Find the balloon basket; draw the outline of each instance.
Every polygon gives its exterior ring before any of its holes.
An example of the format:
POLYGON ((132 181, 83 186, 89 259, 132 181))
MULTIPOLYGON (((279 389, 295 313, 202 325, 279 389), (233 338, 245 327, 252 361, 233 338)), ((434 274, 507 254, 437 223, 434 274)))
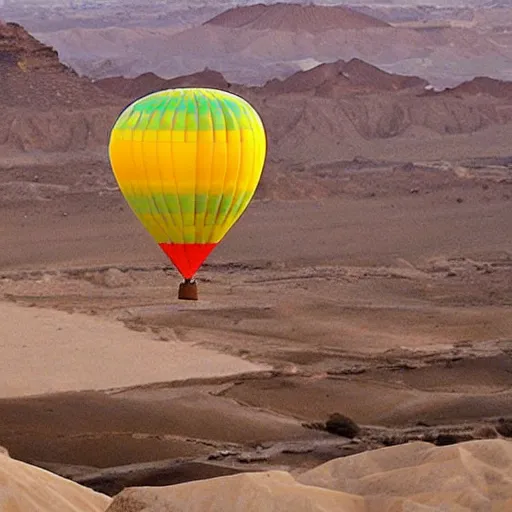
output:
POLYGON ((197 285, 195 281, 187 281, 180 283, 179 288, 178 299, 183 300, 198 300, 198 296, 197 285))

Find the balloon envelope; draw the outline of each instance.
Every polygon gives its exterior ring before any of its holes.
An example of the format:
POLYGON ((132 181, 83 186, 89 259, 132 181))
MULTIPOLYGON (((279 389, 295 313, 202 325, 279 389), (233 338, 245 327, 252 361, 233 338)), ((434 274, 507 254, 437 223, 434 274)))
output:
POLYGON ((123 111, 111 131, 109 153, 112 169, 125 199, 141 222, 184 277, 190 279, 213 249, 243 213, 253 196, 261 176, 266 153, 266 138, 262 121, 252 106, 242 98, 220 90, 201 88, 182 88, 156 92, 134 102, 123 111))

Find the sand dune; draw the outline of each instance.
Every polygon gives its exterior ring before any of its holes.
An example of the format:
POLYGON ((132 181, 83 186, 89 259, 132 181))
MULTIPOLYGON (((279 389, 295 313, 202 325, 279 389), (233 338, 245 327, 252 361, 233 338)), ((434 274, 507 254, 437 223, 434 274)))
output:
POLYGON ((298 481, 304 484, 361 495, 366 498, 368 512, 404 511, 438 511, 463 512, 506 511, 512 508, 512 443, 502 440, 488 440, 471 442, 447 447, 433 447, 426 443, 417 442, 360 454, 349 458, 333 460, 299 477, 298 481))
POLYGON ((363 500, 355 496, 310 486, 299 485, 288 473, 275 471, 264 473, 246 474, 189 484, 183 484, 171 487, 157 489, 141 488, 123 490, 107 510, 111 512, 156 512, 160 511, 187 512, 243 512, 288 512, 292 511, 303 512, 362 512, 364 508, 363 500))
POLYGON ((0 450, 0 512, 103 512, 111 502, 111 498, 95 492, 63 478, 57 476, 49 472, 10 458, 0 450))
POLYGON ((504 440, 485 440, 462 443, 454 446, 434 447, 429 443, 417 442, 376 450, 333 460, 296 476, 277 470, 234 475, 164 487, 127 488, 112 499, 43 470, 12 459, 0 451, 0 468, 1 512, 255 512, 288 512, 293 509, 299 512, 466 512, 508 512, 512 506, 512 443, 504 440))
POLYGON ((512 443, 502 440, 487 440, 462 443, 456 446, 434 447, 428 443, 416 442, 335 459, 295 477, 284 471, 270 471, 241 474, 164 487, 127 488, 113 499, 40 469, 12 459, 4 453, 0 453, 0 468, 1 512, 206 512, 267 512, 271 510, 278 512, 391 512, 508 512, 512 506, 512 443))
POLYGON ((165 488, 133 488, 122 491, 108 508, 108 512, 158 512, 162 511, 185 512, 264 512, 271 510, 277 512, 392 512, 505 512, 512 509, 512 444, 504 440, 473 441, 451 447, 433 447, 429 444, 420 442, 368 452, 344 458, 338 458, 299 476, 296 480, 287 473, 278 471, 231 476, 205 481, 182 484, 165 488))

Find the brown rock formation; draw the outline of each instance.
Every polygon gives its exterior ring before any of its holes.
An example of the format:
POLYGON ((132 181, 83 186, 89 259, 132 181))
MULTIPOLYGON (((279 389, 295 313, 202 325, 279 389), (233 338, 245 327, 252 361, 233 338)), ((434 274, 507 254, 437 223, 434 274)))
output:
POLYGON ((2 83, 2 92, 0 101, 3 111, 0 121, 0 144, 4 149, 4 157, 13 152, 39 150, 51 152, 60 152, 90 149, 106 144, 108 129, 116 115, 122 100, 103 91, 85 77, 80 77, 70 68, 61 63, 56 51, 35 39, 20 25, 14 23, 0 24, 0 79, 2 83), (118 106, 113 110, 104 107, 118 106))
POLYGON ((73 109, 103 105, 114 101, 97 88, 87 79, 78 77, 74 71, 60 62, 56 51, 50 47, 42 44, 33 37, 20 25, 13 23, 8 23, 0 26, 0 78, 2 82, 2 93, 0 97, 0 103, 9 107, 28 108, 39 111, 59 107, 59 109, 73 109))

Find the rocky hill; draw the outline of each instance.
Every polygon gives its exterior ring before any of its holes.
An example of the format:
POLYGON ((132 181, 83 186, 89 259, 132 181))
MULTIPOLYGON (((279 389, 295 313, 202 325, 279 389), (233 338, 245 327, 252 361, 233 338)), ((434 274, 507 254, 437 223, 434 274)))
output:
MULTIPOLYGON (((132 99, 165 87, 198 85, 226 88, 247 98, 258 108, 266 125, 270 142, 269 153, 272 160, 283 162, 310 162, 351 158, 359 154, 375 155, 375 147, 379 145, 379 140, 393 141, 395 156, 399 157, 403 149, 410 146, 410 140, 405 144, 399 141, 413 137, 416 147, 423 142, 424 146, 420 153, 424 152, 430 138, 444 138, 451 135, 477 133, 494 125, 503 126, 512 120, 512 110, 507 108, 508 99, 478 96, 462 97, 458 94, 436 93, 425 88, 427 82, 417 77, 390 74, 356 58, 348 62, 340 61, 321 65, 304 72, 299 72, 284 80, 272 80, 261 87, 247 87, 237 84, 230 84, 218 73, 209 71, 169 81, 153 75, 144 75, 135 79, 116 78, 96 81, 97 86, 111 92, 116 91, 132 99), (421 130, 423 141, 413 134, 421 130)), ((435 145, 428 151, 435 151, 440 147, 435 145)))
POLYGON ((0 99, 2 114, 0 121, 0 143, 5 156, 13 152, 38 150, 51 151, 64 151, 94 148, 106 144, 106 136, 114 111, 107 108, 122 103, 119 99, 96 87, 89 79, 80 77, 70 68, 60 62, 57 52, 52 48, 41 43, 33 37, 20 25, 12 23, 2 23, 0 27, 0 78, 2 85, 2 93, 0 99))
POLYGON ((275 79, 268 82, 261 90, 267 93, 281 93, 279 94, 306 92, 313 92, 317 95, 329 97, 335 97, 350 93, 364 93, 380 91, 394 91, 414 87, 424 87, 428 85, 427 81, 415 76, 405 76, 388 73, 359 59, 353 59, 348 62, 342 60, 332 63, 322 64, 310 70, 299 72, 284 80, 275 79))
POLYGON ((278 3, 267 5, 259 4, 231 8, 205 23, 230 28, 239 28, 261 30, 269 29, 295 32, 304 31, 316 33, 334 29, 358 29, 374 27, 385 27, 390 25, 383 21, 342 6, 303 5, 292 3, 278 3))
POLYGON ((499 98, 503 98, 512 99, 512 82, 508 82, 487 77, 477 77, 470 81, 464 82, 453 88, 447 89, 442 93, 450 95, 467 95, 471 96, 480 95, 487 95, 499 98))
POLYGON ((0 24, 0 76, 2 83, 2 93, 0 101, 5 106, 46 110, 55 107, 70 109, 104 105, 113 102, 111 98, 91 84, 90 80, 80 77, 70 68, 60 62, 57 52, 52 48, 43 44, 30 35, 23 27, 14 23, 0 24))
POLYGON ((154 92, 165 89, 179 87, 208 87, 226 89, 230 86, 221 73, 206 69, 204 71, 173 79, 165 79, 160 77, 153 73, 146 73, 133 79, 118 76, 99 80, 95 82, 97 86, 108 93, 117 95, 133 99, 154 92))

